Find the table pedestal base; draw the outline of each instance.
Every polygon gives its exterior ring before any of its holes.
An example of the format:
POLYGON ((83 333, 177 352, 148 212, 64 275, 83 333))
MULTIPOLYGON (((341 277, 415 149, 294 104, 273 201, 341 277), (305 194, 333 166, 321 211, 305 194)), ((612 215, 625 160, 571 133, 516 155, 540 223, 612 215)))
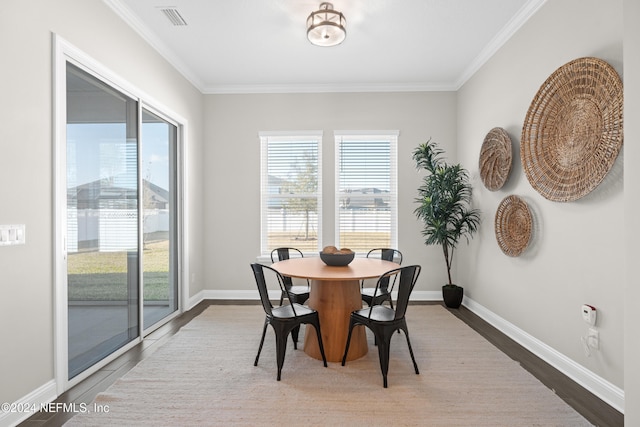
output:
MULTIPOLYGON (((359 280, 330 281, 312 280, 311 285, 312 289, 308 302, 308 306, 318 311, 320 320, 325 355, 328 362, 341 362, 348 334, 349 321, 351 312, 362 308, 359 280)), ((353 331, 349 351, 347 357, 348 361, 357 359, 365 355, 368 351, 365 326, 356 326, 353 331)), ((310 357, 322 360, 317 340, 317 336, 313 326, 307 324, 305 333, 304 350, 310 357)))

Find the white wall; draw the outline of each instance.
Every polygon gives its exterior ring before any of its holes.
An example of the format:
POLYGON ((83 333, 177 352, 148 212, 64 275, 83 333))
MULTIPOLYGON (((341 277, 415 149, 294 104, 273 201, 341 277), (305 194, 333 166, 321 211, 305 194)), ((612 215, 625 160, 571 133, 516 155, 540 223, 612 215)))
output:
POLYGON ((626 286, 624 290, 624 300, 625 326, 624 338, 625 346, 624 357, 625 425, 632 426, 640 425, 640 344, 637 328, 640 324, 637 301, 640 301, 640 284, 637 277, 640 248, 637 243, 640 239, 637 217, 640 207, 640 170, 637 166, 640 161, 640 122, 636 119, 640 114, 640 27, 637 20, 640 15, 640 0, 624 0, 624 38, 625 112, 625 150, 624 167, 625 202, 624 206, 626 238, 624 249, 626 265, 626 286))
MULTIPOLYGON (((26 244, 22 246, 0 247, 0 337, 0 402, 14 402, 54 379, 53 329, 54 301, 53 265, 52 132, 52 33, 56 33, 108 68, 114 73, 188 121, 189 127, 188 149, 192 153, 187 169, 189 176, 189 193, 201 194, 201 174, 202 108, 203 96, 152 49, 100 0, 17 0, 3 1, 0 17, 0 45, 4 54, 0 82, 1 152, 0 183, 0 224, 26 224, 26 244)), ((201 249, 197 239, 191 239, 189 268, 202 279, 201 249)), ((198 203, 191 207, 189 221, 193 230, 199 231, 202 216, 198 203)), ((194 283, 194 293, 202 286, 194 283)))
POLYGON ((204 198, 205 208, 205 249, 207 289, 244 290, 255 292, 255 283, 249 266, 260 254, 260 164, 258 131, 323 130, 323 213, 324 217, 323 246, 334 243, 333 219, 334 157, 333 130, 399 130, 398 154, 399 224, 399 248, 405 256, 403 264, 420 263, 424 268, 415 291, 438 290, 446 281, 446 273, 440 249, 424 246, 420 226, 413 214, 415 197, 422 175, 416 171, 411 155, 414 148, 431 137, 440 142, 451 158, 455 158, 455 94, 448 92, 428 93, 357 93, 308 94, 208 95, 205 102, 206 142, 203 159, 206 165, 204 198))
POLYGON ((484 214, 484 220, 478 237, 459 260, 459 273, 469 298, 619 388, 624 386, 623 346, 625 273, 623 252, 625 237, 622 151, 606 180, 588 196, 571 203, 551 202, 536 192, 528 182, 520 162, 520 139, 523 122, 529 106, 540 86, 554 70, 573 59, 585 56, 594 56, 605 60, 622 74, 622 0, 566 0, 547 2, 458 92, 458 158, 474 176, 475 202, 484 214), (511 258, 503 254, 497 244, 494 232, 494 216, 500 200, 511 194, 521 196, 528 202, 534 217, 534 238, 528 250, 521 257, 511 258), (497 126, 506 129, 513 143, 514 161, 511 177, 502 190, 489 192, 479 179, 478 160, 481 145, 487 132, 497 126), (601 349, 590 357, 585 356, 580 339, 588 328, 579 315, 583 302, 597 307, 601 349))

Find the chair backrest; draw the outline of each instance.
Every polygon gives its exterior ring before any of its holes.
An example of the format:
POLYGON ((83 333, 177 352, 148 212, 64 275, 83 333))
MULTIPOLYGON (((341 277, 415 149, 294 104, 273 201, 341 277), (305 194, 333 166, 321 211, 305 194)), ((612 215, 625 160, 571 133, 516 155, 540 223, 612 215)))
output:
POLYGON ((398 264, 402 264, 402 258, 403 258, 402 254, 399 250, 391 248, 376 248, 370 250, 367 254, 367 258, 375 256, 379 253, 380 259, 393 262, 397 262, 398 264))
POLYGON ((268 295, 268 291, 264 274, 264 266, 260 264, 254 263, 250 265, 253 271, 260 297, 262 305, 264 310, 268 315, 272 315, 272 309, 273 307, 271 303, 268 295))
POLYGON ((265 275, 265 270, 270 271, 275 278, 276 278, 280 288, 280 291, 286 294, 290 304, 292 307, 294 316, 296 316, 295 308, 291 302, 289 295, 285 291, 284 277, 276 270, 268 266, 256 263, 252 263, 251 267, 253 271, 263 308, 267 315, 272 315, 273 306, 269 298, 268 292, 267 281, 265 275))
MULTIPOLYGON (((392 276, 398 276, 398 294, 395 306, 395 314, 394 318, 397 320, 402 318, 405 316, 410 296, 421 270, 421 265, 411 265, 409 266, 401 267, 387 272, 380 276, 374 292, 374 297, 381 285, 381 283, 386 277, 387 281, 392 276)), ((373 304, 369 310, 369 317, 373 309, 373 304)))
POLYGON ((421 269, 421 265, 411 265, 409 266, 401 267, 398 282, 398 295, 395 307, 395 319, 399 319, 405 316, 410 296, 419 276, 421 269))
MULTIPOLYGON (((300 250, 296 248, 286 247, 280 247, 272 250, 271 255, 271 261, 276 262, 274 255, 277 254, 277 261, 282 261, 290 259, 293 252, 294 256, 302 258, 303 254, 300 250)), ((293 286, 293 282, 292 278, 287 276, 283 276, 284 286, 289 289, 293 286)))
POLYGON ((272 250, 271 255, 271 262, 277 262, 274 256, 277 252, 277 261, 289 260, 292 252, 299 257, 303 257, 303 253, 299 249, 295 248, 287 247, 280 247, 272 250))
MULTIPOLYGON (((399 250, 391 248, 376 248, 371 250, 366 254, 367 258, 370 258, 379 255, 380 259, 392 262, 402 263, 402 254, 399 250)), ((387 291, 389 287, 390 276, 385 276, 380 283, 380 289, 387 291)), ((395 286, 395 276, 393 281, 392 288, 395 286)))

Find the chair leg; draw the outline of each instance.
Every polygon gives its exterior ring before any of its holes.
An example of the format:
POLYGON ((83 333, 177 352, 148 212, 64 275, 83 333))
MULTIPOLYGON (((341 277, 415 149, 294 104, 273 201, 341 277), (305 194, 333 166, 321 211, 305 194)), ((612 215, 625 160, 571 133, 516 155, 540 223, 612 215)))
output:
POLYGON ((352 331, 355 324, 354 318, 350 318, 349 328, 348 333, 344 354, 342 360, 342 366, 345 366, 346 360, 346 359, 350 345, 351 335, 352 337, 352 331))
POLYGON ((267 328, 269 321, 267 317, 265 320, 261 340, 259 346, 258 352, 254 362, 254 366, 257 366, 260 354, 263 346, 267 328))
POLYGON ((298 350, 297 349, 297 345, 299 334, 300 327, 299 325, 292 329, 291 334, 293 341, 294 345, 294 349, 298 350))
POLYGON ((383 384, 384 388, 387 388, 387 378, 389 363, 390 341, 394 330, 383 330, 381 331, 374 331, 374 335, 378 336, 377 337, 378 345, 378 350, 381 370, 383 378, 383 384))
POLYGON ((281 325, 280 324, 278 328, 274 327, 276 338, 276 345, 277 367, 277 380, 280 381, 281 377, 281 373, 285 358, 286 349, 286 345, 289 332, 286 328, 281 325))
POLYGON ((408 346, 416 374, 419 374, 419 370, 413 353, 412 348, 409 337, 408 330, 405 325, 402 329, 404 331, 408 346))
POLYGON ((319 347, 323 361, 324 367, 328 367, 325 355, 322 337, 320 327, 319 318, 316 318, 314 322, 311 324, 313 325, 316 332, 319 347))

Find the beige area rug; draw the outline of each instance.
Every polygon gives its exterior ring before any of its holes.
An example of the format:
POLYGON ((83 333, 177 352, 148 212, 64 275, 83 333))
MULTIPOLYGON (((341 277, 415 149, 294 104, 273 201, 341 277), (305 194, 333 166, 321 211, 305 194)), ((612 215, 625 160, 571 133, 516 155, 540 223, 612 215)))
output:
POLYGON ((367 331, 369 354, 344 366, 334 362, 324 369, 322 362, 308 357, 301 349, 295 350, 289 340, 281 381, 276 381, 275 337, 270 326, 258 366, 253 366, 262 328, 264 315, 260 306, 211 306, 182 329, 163 346, 97 397, 95 403, 108 406, 109 413, 81 413, 70 420, 69 426, 331 426, 585 426, 591 424, 525 370, 441 306, 435 305, 409 306, 407 317, 410 336, 421 375, 414 373, 404 334, 394 334, 390 359, 389 388, 383 389, 378 357, 371 333, 367 331))

